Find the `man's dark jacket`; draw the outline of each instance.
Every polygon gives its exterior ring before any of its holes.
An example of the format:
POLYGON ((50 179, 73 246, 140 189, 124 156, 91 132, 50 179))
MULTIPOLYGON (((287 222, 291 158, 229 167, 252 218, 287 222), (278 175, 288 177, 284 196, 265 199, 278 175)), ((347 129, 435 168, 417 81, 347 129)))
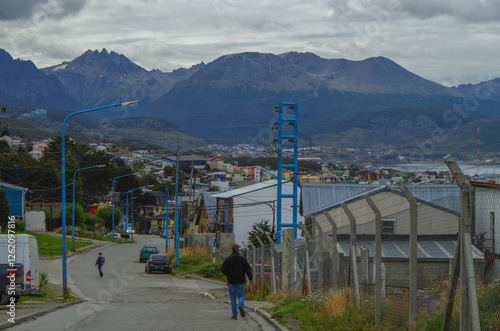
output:
POLYGON ((232 254, 225 259, 221 268, 221 272, 227 276, 228 284, 241 284, 245 283, 245 274, 248 276, 249 280, 252 280, 252 275, 251 268, 246 258, 237 252, 233 252, 232 254))

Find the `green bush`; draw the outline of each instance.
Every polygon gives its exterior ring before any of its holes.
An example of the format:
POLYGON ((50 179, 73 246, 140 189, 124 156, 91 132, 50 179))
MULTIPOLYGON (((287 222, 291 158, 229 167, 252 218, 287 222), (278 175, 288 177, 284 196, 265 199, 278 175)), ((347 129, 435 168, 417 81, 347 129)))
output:
POLYGON ((22 221, 16 221, 15 223, 15 227, 16 231, 25 231, 26 227, 25 223, 22 221))
POLYGON ((39 283, 40 290, 42 290, 48 282, 48 277, 47 272, 41 272, 40 275, 40 285, 39 283))

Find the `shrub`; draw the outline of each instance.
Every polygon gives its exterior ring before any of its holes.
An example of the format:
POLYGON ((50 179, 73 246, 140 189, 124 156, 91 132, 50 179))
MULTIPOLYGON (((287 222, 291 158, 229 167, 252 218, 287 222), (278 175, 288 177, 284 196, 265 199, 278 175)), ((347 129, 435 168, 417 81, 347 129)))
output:
POLYGON ((48 282, 48 277, 47 272, 41 272, 40 275, 40 285, 39 283, 40 290, 42 290, 48 282))

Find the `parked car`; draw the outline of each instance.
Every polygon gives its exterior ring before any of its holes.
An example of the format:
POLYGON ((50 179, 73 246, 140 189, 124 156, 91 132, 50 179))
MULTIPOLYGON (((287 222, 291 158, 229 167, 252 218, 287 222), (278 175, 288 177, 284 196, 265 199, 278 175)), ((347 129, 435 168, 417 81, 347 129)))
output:
POLYGON ((149 274, 154 271, 162 271, 165 273, 169 273, 169 275, 172 271, 171 268, 170 261, 166 255, 158 254, 151 254, 148 259, 146 263, 145 270, 145 272, 149 274))
POLYGON ((107 233, 106 236, 113 237, 113 235, 115 239, 120 239, 121 237, 122 236, 118 233, 113 233, 115 234, 111 233, 107 233))
POLYGON ((148 260, 151 254, 158 254, 159 252, 156 246, 149 246, 147 245, 142 247, 139 257, 139 262, 141 263, 144 261, 148 260))
POLYGON ((149 233, 153 235, 157 235, 161 232, 160 231, 157 227, 152 227, 149 232, 149 233))

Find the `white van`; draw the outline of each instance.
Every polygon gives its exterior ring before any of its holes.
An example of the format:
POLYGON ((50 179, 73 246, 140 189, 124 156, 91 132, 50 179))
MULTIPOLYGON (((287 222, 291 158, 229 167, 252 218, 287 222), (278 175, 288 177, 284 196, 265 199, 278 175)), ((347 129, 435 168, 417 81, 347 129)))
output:
MULTIPOLYGON (((40 294, 40 287, 39 260, 37 242, 36 238, 33 236, 25 234, 16 234, 14 238, 15 242, 15 264, 22 264, 24 272, 22 286, 16 290, 16 295, 35 295, 40 294)), ((0 235, 0 264, 9 264, 9 246, 8 235, 0 235)))

